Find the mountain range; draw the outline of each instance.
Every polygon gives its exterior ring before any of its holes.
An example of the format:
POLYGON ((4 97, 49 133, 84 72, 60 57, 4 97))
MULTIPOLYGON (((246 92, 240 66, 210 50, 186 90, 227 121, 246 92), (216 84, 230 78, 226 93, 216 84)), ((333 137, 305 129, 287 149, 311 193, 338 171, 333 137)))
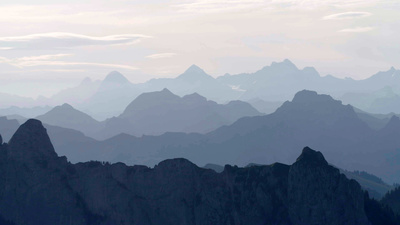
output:
POLYGON ((162 91, 143 93, 126 106, 124 111, 117 117, 113 117, 101 122, 94 119, 88 115, 74 108, 70 104, 65 104, 56 107, 45 114, 35 117, 46 124, 78 130, 91 137, 99 139, 106 139, 122 133, 138 136, 145 135, 158 135, 167 132, 189 132, 205 133, 216 129, 221 126, 231 124, 240 118, 248 116, 255 116, 262 115, 248 103, 240 101, 232 101, 224 105, 208 100, 196 93, 180 97, 174 94, 167 89, 163 89, 162 91))
POLYGON ((186 159, 178 158, 163 161, 153 168, 142 166, 127 166, 122 163, 111 164, 93 161, 75 164, 69 163, 65 157, 58 157, 46 132, 40 121, 31 119, 18 128, 8 144, 0 144, 0 221, 4 224, 124 224, 293 224, 301 225, 306 224, 400 224, 392 210, 376 200, 371 199, 361 189, 359 184, 353 180, 349 180, 335 168, 329 165, 322 154, 307 147, 303 149, 302 153, 292 165, 277 163, 266 166, 252 166, 245 168, 226 165, 222 173, 217 173, 212 170, 200 168, 186 159))
POLYGON ((180 75, 175 78, 162 78, 150 80, 144 83, 134 84, 117 71, 110 72, 102 81, 95 81, 85 78, 78 86, 64 90, 49 98, 41 97, 37 100, 4 94, 4 98, 0 96, 0 102, 3 107, 17 106, 22 107, 45 106, 45 105, 54 106, 67 103, 99 120, 104 120, 121 114, 127 105, 142 93, 159 91, 165 88, 180 96, 197 93, 208 99, 222 104, 236 99, 253 103, 256 108, 263 113, 271 113, 283 102, 291 98, 299 91, 305 89, 314 90, 320 93, 328 94, 340 100, 347 104, 351 104, 367 112, 380 113, 386 114, 391 112, 400 113, 398 106, 400 91, 400 71, 392 67, 388 71, 379 72, 364 80, 342 79, 329 75, 321 76, 314 67, 297 68, 289 59, 281 62, 275 62, 253 73, 248 73, 232 75, 228 74, 214 78, 197 66, 193 65, 180 75))
POLYGON ((102 141, 97 141, 78 132, 72 132, 74 135, 60 137, 49 129, 49 134, 54 142, 56 151, 61 155, 65 155, 73 162, 96 160, 114 162, 124 162, 130 165, 141 164, 152 166, 167 158, 184 157, 201 166, 210 163, 221 165, 228 164, 235 164, 244 166, 250 163, 266 164, 278 161, 285 163, 294 163, 296 154, 296 150, 305 145, 321 149, 329 161, 339 168, 364 171, 377 175, 390 183, 399 181, 400 168, 396 162, 399 160, 398 146, 400 146, 400 123, 398 117, 393 116, 382 129, 374 129, 362 120, 350 105, 344 105, 339 101, 327 95, 320 95, 313 91, 304 90, 296 94, 292 101, 288 101, 272 114, 260 116, 242 118, 231 125, 225 126, 205 134, 168 132, 162 135, 137 137, 126 134, 120 134, 102 141))

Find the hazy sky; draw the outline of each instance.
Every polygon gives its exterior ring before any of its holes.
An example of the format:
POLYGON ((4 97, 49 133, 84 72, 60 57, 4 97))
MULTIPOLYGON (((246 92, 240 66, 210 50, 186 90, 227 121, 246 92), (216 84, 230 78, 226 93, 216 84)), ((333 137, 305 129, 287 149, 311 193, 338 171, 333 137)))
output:
POLYGON ((64 87, 77 84, 85 77, 102 80, 109 71, 118 70, 133 82, 142 82, 155 77, 175 77, 192 64, 196 64, 214 77, 229 73, 253 72, 275 61, 281 61, 287 57, 299 67, 313 66, 323 75, 330 74, 339 77, 365 78, 381 70, 387 70, 392 66, 400 69, 400 0, 268 0, 264 1, 256 0, 179 0, 171 1, 149 0, 132 1, 126 0, 58 0, 14 1, 2 0, 0 4, 0 91, 28 96, 49 95, 64 87))

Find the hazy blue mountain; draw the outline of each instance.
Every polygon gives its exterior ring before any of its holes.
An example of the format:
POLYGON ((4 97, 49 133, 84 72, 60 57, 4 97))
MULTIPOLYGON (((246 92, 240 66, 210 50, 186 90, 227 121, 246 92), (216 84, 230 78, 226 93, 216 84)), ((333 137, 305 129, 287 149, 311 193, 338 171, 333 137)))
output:
POLYGON ((322 154, 307 147, 303 149, 302 153, 292 165, 277 163, 267 166, 256 166, 245 168, 227 165, 220 174, 208 169, 203 169, 183 158, 164 160, 152 169, 144 166, 127 166, 122 163, 111 164, 92 161, 84 163, 70 164, 65 157, 58 157, 46 132, 40 121, 31 119, 19 127, 8 144, 0 147, 0 220, 18 224, 96 224, 100 225, 105 224, 227 224, 351 224, 399 224, 394 215, 390 216, 390 209, 384 207, 378 202, 365 195, 356 181, 348 179, 335 168, 329 165, 322 154))
POLYGON ((73 129, 80 131, 87 135, 90 135, 102 129, 103 125, 98 121, 94 119, 90 116, 74 108, 70 104, 65 103, 65 104, 55 107, 48 112, 42 115, 35 117, 40 120, 44 123, 47 124, 66 128, 73 129))
POLYGON ((110 72, 103 81, 92 81, 87 78, 78 86, 64 90, 50 98, 41 97, 36 100, 5 94, 0 94, 0 102, 3 107, 16 106, 31 107, 41 105, 58 105, 67 102, 76 108, 87 113, 96 119, 101 120, 119 115, 130 102, 142 93, 157 91, 167 88, 174 93, 180 96, 188 95, 195 92, 211 100, 221 103, 225 103, 233 100, 254 101, 256 98, 259 102, 253 106, 266 113, 270 113, 277 107, 261 106, 261 102, 282 102, 292 98, 295 93, 304 89, 314 90, 320 93, 328 94, 367 111, 378 113, 399 112, 400 80, 400 70, 392 69, 380 72, 364 80, 342 79, 334 77, 330 75, 322 76, 312 67, 298 68, 288 59, 281 62, 275 62, 253 73, 230 75, 228 74, 214 78, 196 65, 192 65, 182 74, 174 78, 167 78, 153 79, 144 83, 136 84, 130 83, 123 75, 116 71, 110 72))
POLYGON ((209 99, 222 103, 233 100, 237 100, 242 93, 225 84, 223 84, 216 79, 209 75, 203 70, 196 65, 192 65, 182 74, 175 78, 169 78, 153 79, 147 82, 143 86, 144 92, 160 90, 164 88, 167 88, 174 93, 181 96, 193 93, 197 93, 209 99))
MULTIPOLYGON (((342 169, 364 171, 375 174, 389 182, 399 181, 400 168, 396 162, 400 161, 400 155, 397 150, 400 145, 399 132, 392 132, 397 129, 396 120, 387 126, 395 128, 376 130, 371 128, 359 118, 350 105, 344 105, 327 95, 320 95, 312 91, 301 91, 295 95, 292 101, 287 101, 275 112, 268 115, 242 118, 229 126, 224 126, 204 135, 199 134, 169 133, 158 136, 144 136, 139 138, 128 135, 119 135, 95 144, 84 146, 80 143, 71 141, 68 148, 86 149, 87 152, 93 152, 92 158, 85 158, 78 155, 66 155, 81 162, 93 159, 113 162, 122 161, 129 164, 143 164, 152 166, 164 159, 178 157, 186 157, 198 165, 203 165, 210 163, 222 165, 233 164, 244 166, 251 162, 261 164, 267 164, 276 161, 291 163, 295 160, 295 149, 307 144, 324 150, 326 157, 335 165, 342 169)), ((56 150, 67 152, 66 146, 58 147, 55 141, 56 150)))
POLYGON ((366 112, 355 107, 353 107, 354 110, 359 118, 363 121, 371 128, 377 130, 382 129, 388 123, 390 119, 393 115, 385 114, 386 115, 380 114, 374 114, 366 112))
POLYGON ((258 98, 256 99, 247 100, 250 104, 260 112, 267 114, 273 113, 276 109, 280 107, 283 103, 282 101, 275 102, 265 101, 258 98))
POLYGON ((122 133, 126 133, 138 136, 144 135, 153 135, 162 134, 166 132, 182 132, 189 133, 191 132, 204 133, 214 130, 221 126, 231 124, 240 118, 248 116, 257 116, 261 114, 248 103, 239 101, 232 101, 223 105, 213 101, 209 101, 204 97, 196 93, 180 97, 174 94, 165 87, 163 90, 154 92, 144 93, 139 96, 128 105, 121 115, 116 118, 112 118, 105 121, 105 128, 95 136, 100 138, 109 137, 122 133))
POLYGON ((347 93, 340 98, 345 102, 351 104, 365 111, 372 113, 376 113, 376 114, 380 113, 384 114, 392 112, 400 112, 400 92, 395 92, 392 87, 387 86, 379 90, 371 92, 363 93, 347 93))
POLYGON ((0 102, 2 109, 7 108, 15 106, 16 107, 32 107, 36 106, 37 103, 35 102, 33 98, 22 97, 20 96, 4 93, 0 93, 0 102))
POLYGON ((19 123, 17 120, 13 119, 9 119, 6 117, 2 116, 1 118, 0 116, 0 133, 2 137, 2 141, 4 142, 8 142, 11 138, 12 136, 18 128, 20 124, 19 123))
POLYGON ((109 73, 101 83, 95 93, 87 99, 83 103, 76 106, 76 108, 90 115, 98 120, 103 120, 110 117, 119 115, 128 104, 142 92, 136 88, 134 84, 130 83, 122 74, 116 71, 112 71, 114 72, 109 73))
POLYGON ((53 108, 49 106, 39 106, 28 108, 24 107, 20 107, 12 106, 12 107, 0 109, 0 115, 6 116, 13 115, 19 115, 26 118, 33 118, 39 115, 41 115, 51 110, 53 108))
POLYGON ((43 98, 36 100, 41 102, 45 102, 53 106, 55 105, 59 105, 64 103, 67 102, 72 105, 76 106, 86 101, 95 94, 98 90, 101 83, 101 81, 97 80, 94 81, 87 77, 82 80, 80 84, 75 87, 69 88, 62 90, 49 98, 47 98, 41 97, 43 98))
POLYGON ((345 174, 348 179, 353 179, 357 181, 361 186, 364 190, 368 191, 370 197, 371 197, 378 200, 382 199, 383 196, 395 187, 384 182, 381 178, 377 177, 376 176, 363 171, 353 171, 341 170, 341 173, 345 174))
POLYGON ((217 78, 220 82, 234 87, 242 92, 240 99, 247 100, 257 98, 266 101, 284 101, 291 98, 299 91, 305 89, 314 90, 325 93, 335 94, 343 89, 349 88, 356 81, 350 80, 340 79, 332 77, 321 77, 315 69, 311 67, 307 67, 301 70, 296 67, 290 60, 287 59, 282 62, 273 62, 270 66, 266 66, 260 70, 253 73, 221 76, 217 78))

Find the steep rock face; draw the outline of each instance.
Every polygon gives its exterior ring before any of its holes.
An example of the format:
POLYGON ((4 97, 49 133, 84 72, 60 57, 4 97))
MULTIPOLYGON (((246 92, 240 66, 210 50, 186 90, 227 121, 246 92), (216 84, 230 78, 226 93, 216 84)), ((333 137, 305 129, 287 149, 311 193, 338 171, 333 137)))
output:
POLYGON ((34 120, 29 120, 19 128, 10 141, 8 145, 3 145, 0 151, 0 212, 4 218, 17 224, 86 224, 84 209, 78 205, 83 203, 77 197, 70 189, 67 180, 68 170, 68 164, 65 157, 58 158, 49 139, 45 130, 40 121, 34 120))
POLYGON ((201 169, 185 159, 165 160, 153 169, 141 166, 127 167, 123 164, 103 165, 96 162, 77 164, 78 179, 71 182, 72 186, 87 203, 90 210, 103 218, 102 224, 115 224, 119 222, 123 224, 234 224, 290 224, 285 204, 286 198, 286 189, 288 165, 256 167, 246 169, 227 166, 224 172, 219 174, 211 170, 201 169))
POLYGON ((289 214, 294 224, 302 225, 313 224, 369 224, 364 211, 364 204, 363 193, 359 184, 353 180, 349 180, 335 168, 328 165, 322 154, 306 147, 296 161, 291 167, 289 172, 288 189, 289 214))

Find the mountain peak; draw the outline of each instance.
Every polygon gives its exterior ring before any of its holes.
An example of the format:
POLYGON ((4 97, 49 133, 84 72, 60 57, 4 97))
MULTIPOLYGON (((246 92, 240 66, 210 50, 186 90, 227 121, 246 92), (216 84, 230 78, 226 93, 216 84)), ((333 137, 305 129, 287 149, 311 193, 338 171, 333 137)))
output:
POLYGON ((132 115, 137 111, 144 110, 153 107, 165 104, 170 104, 175 102, 179 100, 181 98, 170 91, 166 88, 162 89, 164 90, 159 91, 143 93, 137 97, 128 105, 120 116, 122 118, 130 117, 132 115))
POLYGON ((390 133, 398 133, 400 130, 400 118, 398 116, 394 115, 393 115, 387 123, 385 127, 384 126, 383 130, 390 133))
POLYGON ((299 162, 304 162, 310 164, 317 164, 328 165, 328 164, 324 157, 322 153, 318 151, 316 151, 312 149, 307 146, 308 147, 303 148, 301 155, 297 158, 296 163, 299 162))
POLYGON ((128 79, 127 81, 127 78, 117 71, 113 71, 109 73, 103 81, 103 82, 110 83, 117 83, 121 84, 130 83, 128 79))
POLYGON ((202 69, 196 65, 193 64, 193 65, 188 68, 185 72, 177 78, 188 82, 195 82, 201 80, 199 81, 206 79, 214 79, 209 75, 202 69))
MULTIPOLYGON (((157 93, 167 94, 174 94, 167 88, 165 88, 160 91, 157 93)), ((158 92, 154 92, 156 93, 158 92)))
POLYGON ((301 103, 318 102, 335 101, 331 96, 323 94, 318 94, 317 92, 308 90, 303 90, 296 93, 292 101, 292 102, 301 103))
POLYGON ((197 102, 195 103, 201 102, 205 102, 208 100, 203 96, 202 96, 196 92, 188 95, 183 96, 183 99, 191 102, 197 102))
POLYGON ((57 156, 46 130, 43 126, 41 121, 34 119, 28 119, 25 123, 21 125, 12 137, 9 142, 10 150, 10 154, 19 157, 23 158, 33 154, 38 154, 43 156, 46 158, 53 158, 57 156))
POLYGON ((70 104, 66 103, 63 104, 59 107, 66 109, 74 109, 70 104))
POLYGON ((184 73, 190 72, 191 73, 195 72, 196 73, 205 73, 204 70, 197 66, 197 65, 194 64, 190 66, 184 73))
POLYGON ((85 77, 81 82, 80 84, 82 85, 86 85, 91 83, 92 82, 91 78, 87 77, 85 77))
POLYGON ((288 69, 294 70, 298 70, 298 69, 295 64, 288 59, 286 59, 281 62, 273 62, 271 63, 271 67, 287 68, 288 69))

